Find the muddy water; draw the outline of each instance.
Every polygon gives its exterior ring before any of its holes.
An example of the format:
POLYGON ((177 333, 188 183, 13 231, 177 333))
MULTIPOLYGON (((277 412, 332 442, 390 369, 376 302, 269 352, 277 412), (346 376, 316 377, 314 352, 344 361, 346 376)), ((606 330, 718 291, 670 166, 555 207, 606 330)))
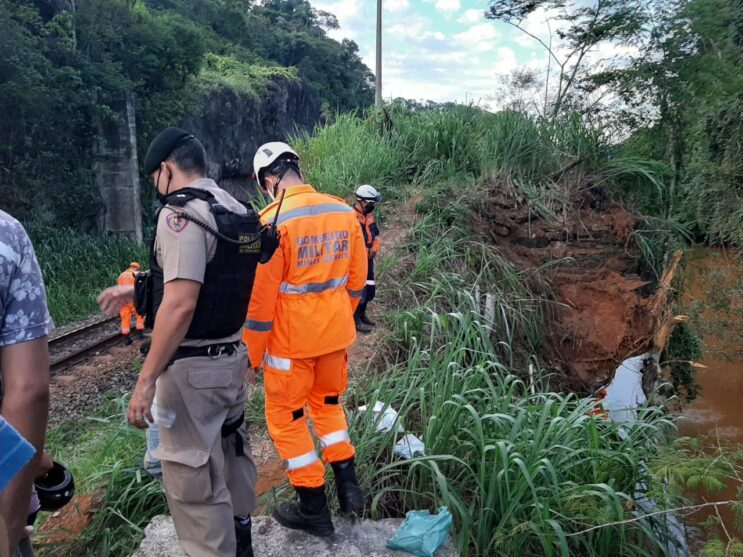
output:
MULTIPOLYGON (((696 379, 701 388, 698 398, 685 408, 680 425, 680 434, 688 436, 713 435, 737 443, 743 443, 743 268, 732 251, 707 248, 697 248, 687 253, 687 283, 685 295, 685 306, 702 338, 703 355, 699 362, 705 365, 706 369, 696 369, 696 379)), ((725 492, 705 496, 708 500, 720 500, 735 499, 737 486, 731 484, 725 492)), ((699 524, 715 511, 694 516, 691 521, 699 524)), ((728 509, 722 515, 727 524, 733 519, 728 509)))
POLYGON ((743 344, 743 302, 740 297, 741 280, 741 264, 734 259, 732 252, 705 248, 698 248, 687 253, 687 268, 688 282, 686 297, 686 305, 696 326, 701 327, 703 356, 700 361, 707 369, 697 369, 697 381, 701 388, 700 396, 685 409, 681 432, 685 435, 716 434, 735 442, 743 443, 743 344))

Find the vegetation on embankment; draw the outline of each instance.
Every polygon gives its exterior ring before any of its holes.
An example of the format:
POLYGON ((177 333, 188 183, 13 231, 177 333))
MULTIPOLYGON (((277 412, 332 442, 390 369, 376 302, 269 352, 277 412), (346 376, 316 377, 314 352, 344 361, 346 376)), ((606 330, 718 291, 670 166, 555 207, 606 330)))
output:
POLYGON ((82 320, 99 311, 95 298, 104 288, 116 284, 119 274, 127 268, 130 262, 137 261, 146 268, 149 260, 148 249, 126 238, 114 236, 106 237, 93 236, 79 233, 69 229, 61 229, 32 223, 26 227, 34 245, 44 278, 49 309, 56 326, 61 326, 77 320, 82 320))
MULTIPOLYGON (((391 127, 381 137, 375 119, 344 117, 298 144, 300 152, 309 164, 310 181, 326 191, 347 195, 351 184, 370 181, 388 197, 382 207, 388 214, 412 195, 416 196, 417 222, 410 230, 406 247, 382 258, 379 282, 390 332, 365 375, 353 380, 347 399, 363 485, 371 495, 372 516, 398 515, 413 508, 448 506, 455 517, 455 537, 463 555, 663 555, 674 541, 667 522, 645 515, 635 502, 642 493, 656 500, 660 511, 682 504, 682 489, 702 485, 714 492, 721 487, 720 479, 738 474, 734 450, 699 451, 699 442, 674 441, 673 419, 660 408, 640 408, 636 425, 623 434, 597 410, 597 400, 550 392, 543 340, 550 325, 549 303, 539 271, 521 271, 484 241, 473 225, 483 201, 483 179, 496 173, 520 193, 535 214, 548 214, 562 197, 577 193, 560 187, 552 177, 574 159, 585 159, 578 179, 568 183, 602 188, 609 196, 625 179, 652 189, 659 184, 653 163, 636 158, 622 159, 589 124, 573 114, 552 127, 516 113, 487 114, 469 106, 438 111, 412 113, 391 111, 391 127), (373 407, 378 400, 398 411, 403 432, 379 432, 371 414, 354 411, 361 404, 373 407), (392 449, 407 431, 424 440, 426 453, 410 460, 400 459, 392 449), (488 315, 481 293, 493 293, 494 311, 488 315)), ((719 543, 712 533, 709 548, 719 543)))
MULTIPOLYGON (((551 177, 579 154, 587 160, 581 174, 599 176, 607 190, 625 176, 652 184, 655 177, 643 161, 620 159, 581 118, 572 116, 553 128, 512 112, 488 114, 470 106, 436 111, 411 112, 392 107, 387 131, 381 135, 378 117, 343 115, 311 136, 295 140, 311 182, 323 191, 347 197, 358 183, 370 182, 384 193, 380 217, 383 234, 385 215, 415 202, 417 217, 403 245, 379 260, 380 301, 389 333, 382 341, 365 374, 352 378, 346 401, 358 454, 358 470, 372 516, 402 516, 407 510, 447 505, 455 516, 453 537, 464 556, 521 555, 662 555, 672 541, 665 521, 646 516, 635 502, 640 493, 655 498, 661 510, 682 504, 681 488, 693 486, 719 487, 720 479, 739 472, 729 453, 706 454, 685 442, 673 442, 673 420, 660 409, 640 408, 637 424, 624 435, 597 411, 597 400, 549 391, 550 366, 544 352, 544 334, 550 323, 549 291, 539 270, 520 270, 484 240, 473 226, 485 195, 482 181, 492 174, 504 177, 537 212, 551 209, 553 200, 569 193, 557 190, 551 177), (406 461, 392 451, 403 433, 378 431, 371 414, 356 411, 362 403, 372 408, 377 400, 397 410, 402 428, 424 440, 426 453, 406 461), (486 316, 481 293, 493 294, 494 312, 486 316)), ((162 506, 162 498, 137 467, 144 449, 143 437, 126 429, 121 412, 108 412, 102 439, 124 435, 130 449, 115 472, 95 475, 83 454, 63 442, 64 433, 51 434, 54 455, 80 469, 86 486, 105 485, 111 494, 101 517, 86 533, 88 546, 106 548, 110 555, 125 555, 137 541, 153 504, 162 506), (110 533, 126 524, 114 550, 110 533)), ((247 405, 253 424, 260 423, 262 397, 256 397, 247 405)))

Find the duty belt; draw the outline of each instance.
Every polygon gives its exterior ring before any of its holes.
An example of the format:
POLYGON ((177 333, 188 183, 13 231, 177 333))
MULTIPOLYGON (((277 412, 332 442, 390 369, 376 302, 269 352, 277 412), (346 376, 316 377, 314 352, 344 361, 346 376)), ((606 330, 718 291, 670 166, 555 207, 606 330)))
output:
POLYGON ((196 347, 179 347, 175 352, 171 359, 171 363, 184 358, 199 357, 207 356, 213 359, 218 359, 223 355, 231 355, 235 353, 240 342, 235 342, 218 344, 214 344, 206 346, 196 347))

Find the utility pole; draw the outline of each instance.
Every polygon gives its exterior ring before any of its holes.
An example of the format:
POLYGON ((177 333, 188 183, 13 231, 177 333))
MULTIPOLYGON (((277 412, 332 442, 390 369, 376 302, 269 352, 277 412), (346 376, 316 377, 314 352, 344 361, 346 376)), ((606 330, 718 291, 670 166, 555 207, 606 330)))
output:
POLYGON ((375 104, 378 109, 382 107, 382 0, 377 0, 376 42, 376 65, 375 88, 375 104))

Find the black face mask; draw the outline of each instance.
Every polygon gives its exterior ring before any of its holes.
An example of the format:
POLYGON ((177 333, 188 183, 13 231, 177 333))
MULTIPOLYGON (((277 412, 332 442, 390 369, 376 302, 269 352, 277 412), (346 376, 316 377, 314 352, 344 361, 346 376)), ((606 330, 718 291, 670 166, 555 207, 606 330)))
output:
POLYGON ((364 207, 364 214, 369 214, 373 212, 375 207, 375 204, 373 203, 367 203, 364 207))

